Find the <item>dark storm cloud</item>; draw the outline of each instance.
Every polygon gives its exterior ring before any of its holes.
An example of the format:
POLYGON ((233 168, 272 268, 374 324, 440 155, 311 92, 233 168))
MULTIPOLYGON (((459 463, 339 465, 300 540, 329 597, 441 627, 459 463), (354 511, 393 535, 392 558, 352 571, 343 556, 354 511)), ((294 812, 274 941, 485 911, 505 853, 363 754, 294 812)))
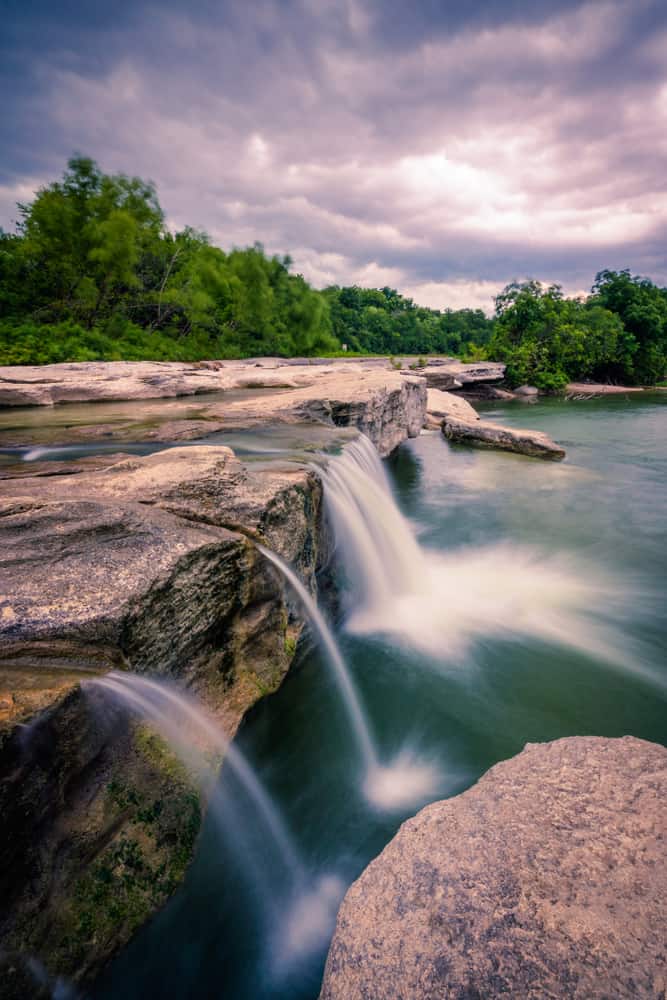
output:
POLYGON ((517 276, 563 280, 571 291, 587 288, 598 268, 629 266, 667 282, 664 235, 666 218, 667 20, 664 4, 641 0, 559 3, 483 0, 445 3, 427 0, 265 0, 261 2, 128 3, 70 3, 4 3, 0 61, 0 84, 5 94, 0 177, 0 222, 10 222, 12 201, 28 199, 34 186, 59 174, 73 149, 94 155, 105 169, 135 173, 155 179, 171 225, 201 225, 224 245, 262 240, 270 251, 288 252, 313 281, 388 281, 433 304, 488 301, 494 288, 517 276))

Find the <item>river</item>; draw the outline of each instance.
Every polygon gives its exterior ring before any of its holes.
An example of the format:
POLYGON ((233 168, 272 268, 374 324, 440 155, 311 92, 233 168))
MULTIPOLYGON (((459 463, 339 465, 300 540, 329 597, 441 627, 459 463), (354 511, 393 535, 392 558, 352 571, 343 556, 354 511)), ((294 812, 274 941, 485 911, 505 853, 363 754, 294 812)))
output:
MULTIPOLYGON (((516 753, 527 743, 577 734, 630 735, 667 743, 667 694, 665 596, 667 586, 667 393, 638 399, 613 397, 580 402, 550 401, 485 407, 484 418, 545 431, 568 450, 565 463, 552 463, 449 445, 439 432, 427 432, 400 447, 386 465, 397 501, 433 570, 422 598, 401 618, 399 604, 357 624, 352 633, 341 622, 336 635, 360 693, 382 758, 407 755, 436 767, 439 778, 429 797, 440 798, 463 791, 494 763, 516 753)), ((330 928, 307 923, 318 944, 305 958, 289 961, 280 906, 273 908, 246 879, 238 854, 224 847, 208 822, 186 881, 170 902, 117 959, 95 991, 95 1000, 165 1000, 190 997, 200 1000, 314 1000, 318 993, 330 928)), ((406 816, 415 811, 380 813, 361 794, 356 748, 323 656, 312 648, 302 653, 282 689, 255 707, 236 740, 281 809, 310 872, 336 886, 349 884, 383 847, 406 816)), ((248 815, 245 830, 249 841, 264 834, 248 815)), ((224 769, 221 782, 233 780, 224 769)))

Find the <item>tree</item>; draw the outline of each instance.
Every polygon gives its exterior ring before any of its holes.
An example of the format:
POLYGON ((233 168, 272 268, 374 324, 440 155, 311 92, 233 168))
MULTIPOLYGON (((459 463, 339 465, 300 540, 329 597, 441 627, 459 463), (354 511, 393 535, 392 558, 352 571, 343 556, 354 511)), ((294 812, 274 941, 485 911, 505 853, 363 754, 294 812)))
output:
POLYGON ((561 286, 555 284, 545 288, 540 282, 531 280, 523 283, 512 283, 505 288, 496 299, 497 324, 489 348, 490 356, 507 364, 507 380, 513 385, 531 383, 547 391, 561 391, 570 380, 591 377, 602 377, 616 361, 624 333, 620 318, 598 303, 565 298, 561 286))
POLYGON ((626 335, 622 351, 619 355, 615 372, 621 380, 651 384, 664 378, 667 367, 667 290, 658 288, 649 278, 634 276, 627 269, 618 272, 605 270, 598 273, 592 288, 592 301, 616 314, 622 322, 626 335))

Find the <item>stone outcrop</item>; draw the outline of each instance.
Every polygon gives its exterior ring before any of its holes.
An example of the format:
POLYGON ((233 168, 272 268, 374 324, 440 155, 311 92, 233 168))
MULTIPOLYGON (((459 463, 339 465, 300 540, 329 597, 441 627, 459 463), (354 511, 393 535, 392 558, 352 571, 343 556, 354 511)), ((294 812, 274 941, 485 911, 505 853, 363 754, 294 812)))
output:
POLYGON ((667 917, 667 872, 663 847, 667 824, 667 749, 641 740, 576 737, 541 745, 530 745, 516 757, 494 766, 469 792, 429 806, 408 822, 349 890, 342 905, 327 962, 320 1000, 434 1000, 507 996, 541 1000, 546 997, 585 1000, 666 996, 667 974, 664 934, 667 917))
POLYGON ((565 450, 547 435, 541 432, 527 429, 512 428, 482 420, 472 421, 462 420, 447 416, 442 426, 443 432, 448 439, 454 442, 472 445, 476 447, 496 449, 514 452, 532 457, 553 460, 560 460, 565 457, 565 450))
POLYGON ((223 416, 227 428, 259 426, 276 421, 296 423, 306 420, 319 421, 341 427, 356 427, 371 439, 382 456, 388 455, 407 437, 416 437, 422 428, 426 406, 426 386, 423 379, 412 375, 406 376, 397 371, 354 365, 335 368, 314 369, 309 385, 267 396, 236 399, 220 407, 212 406, 209 412, 211 417, 223 416))
POLYGON ((470 403, 459 395, 436 389, 429 389, 427 397, 427 414, 425 426, 432 429, 440 427, 447 438, 455 442, 481 447, 510 451, 534 457, 558 460, 565 457, 565 451, 544 433, 531 430, 510 428, 505 426, 481 420, 479 415, 470 403))
POLYGON ((220 390, 223 386, 219 371, 206 365, 175 362, 83 362, 55 364, 42 366, 0 366, 0 406, 50 405, 66 402, 143 399, 178 396, 220 390))
MULTIPOLYGON (((14 955, 40 955, 48 971, 86 982, 177 887, 191 856, 200 820, 199 794, 160 740, 145 726, 131 722, 81 681, 116 667, 176 678, 205 701, 231 737, 248 707, 279 684, 289 666, 301 625, 296 606, 253 542, 258 538, 293 564, 313 590, 317 567, 327 560, 328 538, 321 525, 321 482, 305 463, 274 463, 245 467, 227 446, 191 444, 137 458, 121 454, 13 467, 4 479, 0 512, 0 875, 3 998, 25 996, 25 969, 14 955)), ((380 370, 347 376, 323 366, 314 381, 305 367, 297 388, 240 391, 216 401, 216 417, 205 416, 209 424, 238 427, 283 423, 362 428, 385 454, 422 427, 427 391, 422 380, 380 370)), ((262 378, 282 369, 270 363, 257 369, 262 378)), ((183 386, 172 381, 158 387, 168 393, 183 386)), ((200 370, 218 379, 219 368, 200 370)), ((91 440, 101 426, 90 424, 91 440)))
POLYGON ((566 397, 576 399, 586 399, 599 396, 616 395, 622 395, 630 393, 641 393, 647 391, 644 387, 633 387, 582 382, 584 383, 569 383, 566 388, 566 397))
POLYGON ((19 432, 12 421, 9 430, 0 430, 0 448, 78 443, 102 439, 106 442, 181 441, 204 438, 216 432, 279 424, 296 425, 308 420, 339 427, 355 427, 367 434, 384 457, 408 436, 416 436, 421 429, 426 403, 426 388, 423 378, 403 374, 382 364, 368 362, 302 365, 265 361, 261 364, 248 362, 218 362, 215 370, 172 363, 117 362, 0 369, 0 404, 28 405, 83 400, 101 404, 83 415, 70 406, 70 420, 57 414, 19 432), (173 396, 207 392, 216 394, 193 400, 156 401, 153 396, 173 396))
POLYGON ((470 422, 479 421, 479 414, 467 400, 458 395, 438 389, 429 388, 427 394, 427 417, 425 426, 431 429, 436 429, 442 426, 444 420, 450 418, 470 422))
POLYGON ((427 367, 421 370, 420 374, 424 377, 429 388, 436 388, 444 390, 463 388, 464 390, 481 384, 501 382, 505 375, 506 366, 501 363, 491 362, 465 363, 452 359, 448 359, 442 363, 437 364, 430 362, 427 367))
POLYGON ((249 473, 228 448, 192 446, 114 462, 109 468, 62 475, 7 480, 0 510, 0 742, 0 890, 3 900, 0 935, 9 951, 40 955, 49 970, 86 980, 172 892, 185 871, 199 825, 200 806, 197 793, 164 746, 145 727, 134 725, 81 687, 80 681, 115 667, 174 677, 202 697, 232 736, 248 706, 279 683, 289 666, 295 638, 281 584, 251 543, 255 535, 298 564, 302 576, 312 580, 322 545, 319 480, 306 469, 270 470, 262 475, 249 473))

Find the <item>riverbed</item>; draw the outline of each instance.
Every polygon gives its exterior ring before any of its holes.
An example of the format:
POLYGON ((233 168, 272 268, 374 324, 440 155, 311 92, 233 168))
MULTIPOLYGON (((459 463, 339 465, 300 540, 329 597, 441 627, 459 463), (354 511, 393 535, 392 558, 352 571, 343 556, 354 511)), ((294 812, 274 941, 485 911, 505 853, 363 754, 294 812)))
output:
MULTIPOLYGON (((400 601, 347 629, 345 618, 336 624, 336 635, 362 697, 381 759, 410 758, 432 768, 437 777, 427 799, 443 798, 465 790, 491 765, 518 752, 527 743, 578 734, 631 735, 667 743, 667 696, 665 594, 667 587, 667 397, 652 396, 485 406, 484 418, 544 431, 567 449, 567 461, 557 464, 450 445, 439 432, 427 432, 402 446, 385 464, 399 506, 433 571, 428 587, 403 620, 400 601)), ((248 811, 236 823, 244 844, 222 842, 212 818, 205 825, 193 865, 178 893, 117 959, 94 993, 95 1000, 164 1000, 170 998, 312 1000, 317 997, 331 926, 316 926, 320 911, 305 911, 303 929, 314 943, 304 956, 290 936, 284 886, 270 845, 248 811), (262 877, 248 876, 247 857, 259 855, 266 859, 262 877)), ((316 648, 304 648, 284 685, 250 714, 236 739, 285 816, 313 882, 335 896, 375 857, 418 803, 399 811, 380 811, 363 799, 359 758, 328 664, 316 648)), ((224 769, 221 783, 233 780, 224 769)))

